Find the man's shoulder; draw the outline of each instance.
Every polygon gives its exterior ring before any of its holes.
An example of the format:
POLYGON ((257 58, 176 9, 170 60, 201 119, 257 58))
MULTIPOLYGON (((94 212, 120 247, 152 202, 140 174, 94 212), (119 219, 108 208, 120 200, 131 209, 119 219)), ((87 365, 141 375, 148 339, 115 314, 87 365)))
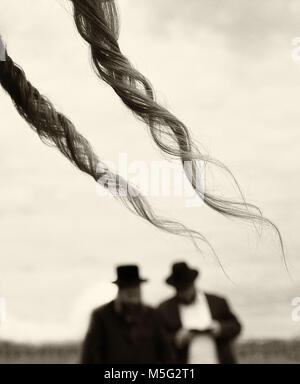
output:
MULTIPOLYGON (((112 301, 93 310, 92 314, 96 317, 102 317, 108 315, 109 315, 112 313, 114 306, 114 301, 112 301)), ((142 307, 145 314, 150 315, 155 314, 155 309, 149 305, 143 304, 142 307)))
POLYGON ((155 308, 152 307, 152 306, 145 304, 143 304, 142 309, 143 307, 144 314, 147 316, 154 316, 156 315, 156 311, 155 308))
POLYGON ((158 307, 156 308, 159 310, 163 310, 168 308, 177 304, 177 302, 176 297, 172 297, 168 299, 167 299, 160 303, 158 307))
POLYGON ((113 305, 113 302, 108 302, 110 303, 107 303, 94 309, 92 313, 92 316, 95 318, 102 317, 110 313, 112 309, 113 305))
POLYGON ((208 301, 211 302, 218 304, 226 304, 227 302, 226 298, 224 297, 213 293, 205 292, 205 295, 208 301))

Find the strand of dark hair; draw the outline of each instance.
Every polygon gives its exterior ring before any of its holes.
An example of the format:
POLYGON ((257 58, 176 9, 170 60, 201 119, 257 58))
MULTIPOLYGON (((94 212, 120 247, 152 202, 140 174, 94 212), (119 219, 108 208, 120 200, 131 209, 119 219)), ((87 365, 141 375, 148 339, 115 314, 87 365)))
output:
POLYGON ((6 60, 0 63, 0 83, 3 88, 10 96, 18 112, 38 135, 45 144, 56 148, 74 165, 80 170, 90 176, 108 190, 126 206, 129 210, 150 223, 157 228, 169 233, 190 238, 198 250, 201 251, 198 245, 198 240, 206 243, 214 254, 214 250, 204 236, 197 231, 189 229, 185 225, 166 219, 157 216, 145 198, 134 186, 130 184, 120 176, 111 171, 98 157, 94 152, 89 142, 76 129, 70 120, 64 115, 58 112, 50 101, 44 96, 28 81, 24 72, 11 58, 6 51, 6 60))
POLYGON ((134 115, 148 125, 152 137, 157 146, 165 153, 174 158, 179 158, 183 165, 187 176, 197 194, 209 207, 225 216, 240 218, 256 223, 271 226, 278 236, 281 248, 284 256, 283 241, 279 230, 275 224, 263 216, 259 208, 252 204, 247 203, 236 179, 228 167, 219 161, 201 153, 193 141, 187 127, 165 108, 157 103, 154 90, 151 84, 129 61, 122 53, 118 42, 119 34, 119 19, 115 0, 71 0, 73 4, 75 24, 81 36, 90 46, 93 65, 97 75, 104 81, 109 84, 127 107, 132 111, 134 115), (224 198, 211 193, 198 183, 196 175, 199 170, 199 161, 206 165, 211 164, 225 171, 232 179, 242 199, 237 201, 224 198), (185 163, 191 162, 191 172, 186 172, 185 163))

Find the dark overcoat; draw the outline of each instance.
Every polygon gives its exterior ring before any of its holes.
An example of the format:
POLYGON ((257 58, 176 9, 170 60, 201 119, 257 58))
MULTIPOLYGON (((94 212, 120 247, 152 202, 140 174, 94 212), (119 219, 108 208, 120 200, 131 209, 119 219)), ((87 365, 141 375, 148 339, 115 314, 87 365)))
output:
POLYGON ((124 316, 116 311, 114 301, 113 301, 95 310, 92 315, 89 328, 83 344, 81 360, 82 364, 148 364, 165 363, 170 362, 172 350, 169 345, 160 322, 158 312, 147 306, 143 306, 141 311, 138 317, 131 321, 127 321, 124 316))
MULTIPOLYGON (((221 364, 232 364, 236 363, 236 358, 234 354, 232 343, 234 339, 238 336, 241 331, 241 325, 236 316, 234 315, 225 299, 214 295, 206 294, 207 301, 211 312, 212 318, 220 323, 221 327, 221 334, 215 339, 218 359, 221 364)), ((159 306, 158 310, 162 319, 169 342, 173 347, 173 354, 177 363, 187 363, 188 355, 188 347, 180 349, 176 348, 174 340, 176 332, 182 327, 179 311, 179 300, 175 297, 164 302, 159 306)))

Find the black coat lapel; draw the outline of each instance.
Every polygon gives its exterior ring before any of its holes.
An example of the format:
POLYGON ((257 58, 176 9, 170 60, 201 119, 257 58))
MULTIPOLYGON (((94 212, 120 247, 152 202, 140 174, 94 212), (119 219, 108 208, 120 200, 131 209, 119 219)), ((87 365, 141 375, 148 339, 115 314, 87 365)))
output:
POLYGON ((211 314, 213 320, 217 320, 218 318, 218 310, 214 297, 208 294, 205 294, 211 314))

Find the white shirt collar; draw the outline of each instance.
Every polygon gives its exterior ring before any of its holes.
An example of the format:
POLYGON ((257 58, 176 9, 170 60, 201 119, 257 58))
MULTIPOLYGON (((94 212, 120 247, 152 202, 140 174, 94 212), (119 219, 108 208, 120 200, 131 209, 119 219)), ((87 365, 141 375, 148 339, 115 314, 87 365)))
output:
POLYGON ((179 304, 179 310, 181 322, 183 327, 189 329, 205 330, 210 328, 212 321, 212 317, 205 293, 202 291, 198 291, 195 301, 189 305, 185 305, 179 304))

